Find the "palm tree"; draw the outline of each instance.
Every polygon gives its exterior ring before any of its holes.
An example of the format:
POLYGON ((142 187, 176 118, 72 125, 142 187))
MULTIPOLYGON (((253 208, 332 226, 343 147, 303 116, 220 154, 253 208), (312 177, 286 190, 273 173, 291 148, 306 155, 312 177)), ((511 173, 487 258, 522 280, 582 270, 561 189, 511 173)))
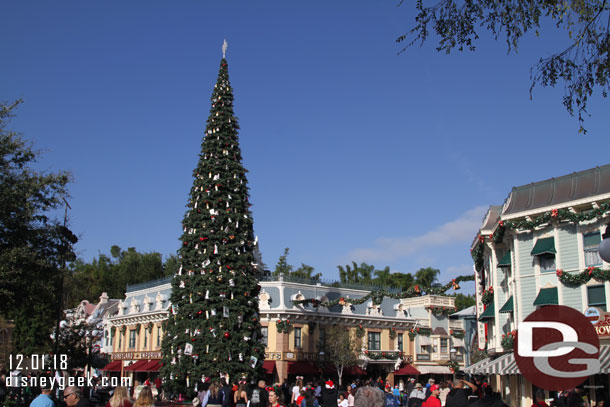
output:
POLYGON ((429 267, 425 268, 420 268, 415 274, 415 283, 425 290, 426 288, 430 288, 434 283, 438 281, 438 275, 440 274, 440 270, 429 267))

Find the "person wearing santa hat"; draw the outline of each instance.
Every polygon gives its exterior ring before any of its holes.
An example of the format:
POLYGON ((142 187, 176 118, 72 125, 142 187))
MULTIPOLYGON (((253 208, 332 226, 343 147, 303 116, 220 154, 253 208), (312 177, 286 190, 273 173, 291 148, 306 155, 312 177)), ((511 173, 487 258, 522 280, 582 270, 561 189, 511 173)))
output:
POLYGON ((337 407, 338 392, 332 380, 329 380, 325 382, 325 387, 322 392, 322 403, 324 407, 337 407))

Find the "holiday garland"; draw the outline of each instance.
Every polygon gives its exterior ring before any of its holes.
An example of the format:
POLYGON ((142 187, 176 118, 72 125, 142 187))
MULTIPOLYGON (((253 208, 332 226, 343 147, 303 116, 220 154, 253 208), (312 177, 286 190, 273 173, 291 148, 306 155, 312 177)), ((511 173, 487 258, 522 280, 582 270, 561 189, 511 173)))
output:
MULTIPOLYGON (((556 220, 560 222, 565 221, 576 223, 598 219, 606 215, 610 212, 610 202, 606 202, 601 204, 596 208, 589 211, 578 213, 574 213, 568 209, 564 208, 560 209, 552 209, 531 220, 507 221, 499 220, 497 229, 487 237, 495 243, 499 243, 503 241, 504 236, 506 229, 517 230, 528 230, 532 232, 538 227, 551 221, 556 220)), ((476 271, 480 272, 483 267, 483 245, 485 241, 485 236, 479 234, 478 242, 472 250, 471 248, 471 254, 475 264, 476 271)))
POLYGON ((418 327, 418 328, 411 329, 408 333, 410 339, 413 341, 417 335, 430 336, 432 332, 433 331, 429 328, 418 327))
POLYGON ((431 311, 435 316, 448 315, 453 313, 456 311, 456 307, 445 307, 431 306, 427 306, 426 309, 431 311))
POLYGON ((374 360, 382 360, 380 359, 395 360, 403 357, 403 352, 399 351, 375 351, 365 350, 364 353, 369 359, 374 360))
POLYGON ((278 334, 279 333, 289 333, 291 328, 291 325, 290 320, 287 320, 283 321, 279 319, 276 322, 276 326, 278 334))
POLYGON ((564 285, 572 287, 578 287, 586 283, 592 279, 601 282, 610 281, 610 270, 602 269, 598 267, 589 266, 588 268, 583 271, 579 273, 571 273, 565 272, 561 269, 557 269, 556 274, 559 279, 564 285))
POLYGON ((390 339, 394 340, 397 336, 397 332, 395 327, 393 327, 390 330, 389 335, 390 339))
POLYGON ((463 339, 465 336, 465 331, 461 330, 450 330, 450 335, 455 338, 459 339, 463 339))
POLYGON ((316 307, 320 306, 328 308, 338 305, 344 306, 348 304, 357 305, 372 299, 373 305, 380 305, 385 297, 395 299, 403 299, 416 297, 424 295, 442 295, 451 288, 457 291, 460 287, 458 282, 475 280, 473 275, 457 276, 447 284, 437 287, 422 287, 416 285, 400 293, 392 293, 386 290, 373 291, 365 296, 357 299, 343 297, 330 301, 321 301, 317 299, 292 300, 293 305, 301 305, 305 306, 310 305, 316 307))

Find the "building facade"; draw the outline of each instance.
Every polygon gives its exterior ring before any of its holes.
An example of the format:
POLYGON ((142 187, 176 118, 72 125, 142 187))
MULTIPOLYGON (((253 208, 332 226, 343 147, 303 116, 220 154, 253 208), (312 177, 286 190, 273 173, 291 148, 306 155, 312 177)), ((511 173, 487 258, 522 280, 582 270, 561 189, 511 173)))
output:
POLYGON ((490 374, 497 387, 514 406, 531 405, 535 387, 519 374, 512 352, 513 340, 512 333, 527 316, 540 307, 553 304, 569 306, 585 314, 593 312, 600 314, 600 322, 596 327, 602 347, 601 356, 602 370, 600 374, 590 377, 586 384, 590 390, 589 399, 595 400, 608 395, 608 385, 610 337, 603 321, 610 295, 610 283, 600 276, 609 268, 609 264, 603 262, 597 251, 600 242, 610 220, 610 164, 561 177, 513 188, 503 206, 491 206, 475 239, 471 249, 475 263, 478 327, 478 347, 487 350, 489 358, 467 369, 474 373, 490 374))
MULTIPOLYGON (((345 370, 344 376, 357 375, 379 376, 394 381, 394 372, 401 374, 414 373, 437 375, 450 375, 452 366, 458 368, 464 365, 464 324, 462 320, 448 318, 454 311, 454 297, 425 296, 403 299, 386 298, 377 306, 370 301, 354 305, 348 303, 327 308, 322 306, 296 305, 293 301, 316 299, 322 302, 341 298, 358 299, 370 294, 371 290, 335 286, 290 278, 260 281, 259 307, 263 338, 256 339, 265 347, 265 360, 263 366, 268 374, 268 380, 281 383, 298 375, 311 377, 334 376, 337 372, 325 351, 328 328, 338 325, 348 329, 353 337, 362 339, 362 351, 358 365, 345 370)), ((163 332, 162 324, 169 317, 171 286, 171 277, 128 287, 125 298, 118 303, 116 314, 104 318, 104 339, 102 351, 111 355, 111 362, 103 369, 106 373, 133 377, 134 386, 157 373, 160 367, 163 332)))
POLYGON ((171 285, 172 276, 159 280, 127 286, 125 298, 118 303, 116 314, 110 316, 104 320, 104 339, 103 348, 105 352, 111 355, 111 361, 103 370, 108 374, 118 374, 132 377, 132 383, 136 386, 148 378, 157 374, 160 368, 161 354, 161 344, 163 333, 163 323, 169 316, 171 285))
POLYGON ((281 277, 277 280, 260 282, 259 306, 266 350, 265 368, 276 380, 281 383, 305 372, 311 376, 332 374, 316 367, 329 361, 324 351, 327 330, 330 326, 337 325, 345 327, 353 336, 362 338, 362 350, 358 366, 360 375, 365 370, 368 376, 388 378, 393 381, 395 371, 408 372, 413 370, 400 370, 401 366, 412 366, 419 374, 448 375, 452 374, 450 361, 463 366, 463 321, 449 319, 449 315, 454 311, 454 297, 428 295, 403 299, 384 298, 380 305, 375 305, 372 300, 361 304, 351 304, 347 301, 330 307, 297 305, 293 302, 313 298, 322 303, 342 298, 356 300, 367 296, 372 291, 360 288, 349 288, 344 284, 340 287, 290 278, 281 277), (288 320, 291 329, 284 329, 288 320))

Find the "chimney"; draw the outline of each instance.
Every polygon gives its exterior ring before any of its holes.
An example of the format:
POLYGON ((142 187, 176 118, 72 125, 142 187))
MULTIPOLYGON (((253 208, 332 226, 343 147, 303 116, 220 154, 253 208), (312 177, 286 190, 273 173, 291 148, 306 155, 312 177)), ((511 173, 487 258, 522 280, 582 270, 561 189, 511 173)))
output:
POLYGON ((100 297, 100 299, 99 304, 103 304, 107 303, 109 298, 106 292, 103 292, 100 297))

